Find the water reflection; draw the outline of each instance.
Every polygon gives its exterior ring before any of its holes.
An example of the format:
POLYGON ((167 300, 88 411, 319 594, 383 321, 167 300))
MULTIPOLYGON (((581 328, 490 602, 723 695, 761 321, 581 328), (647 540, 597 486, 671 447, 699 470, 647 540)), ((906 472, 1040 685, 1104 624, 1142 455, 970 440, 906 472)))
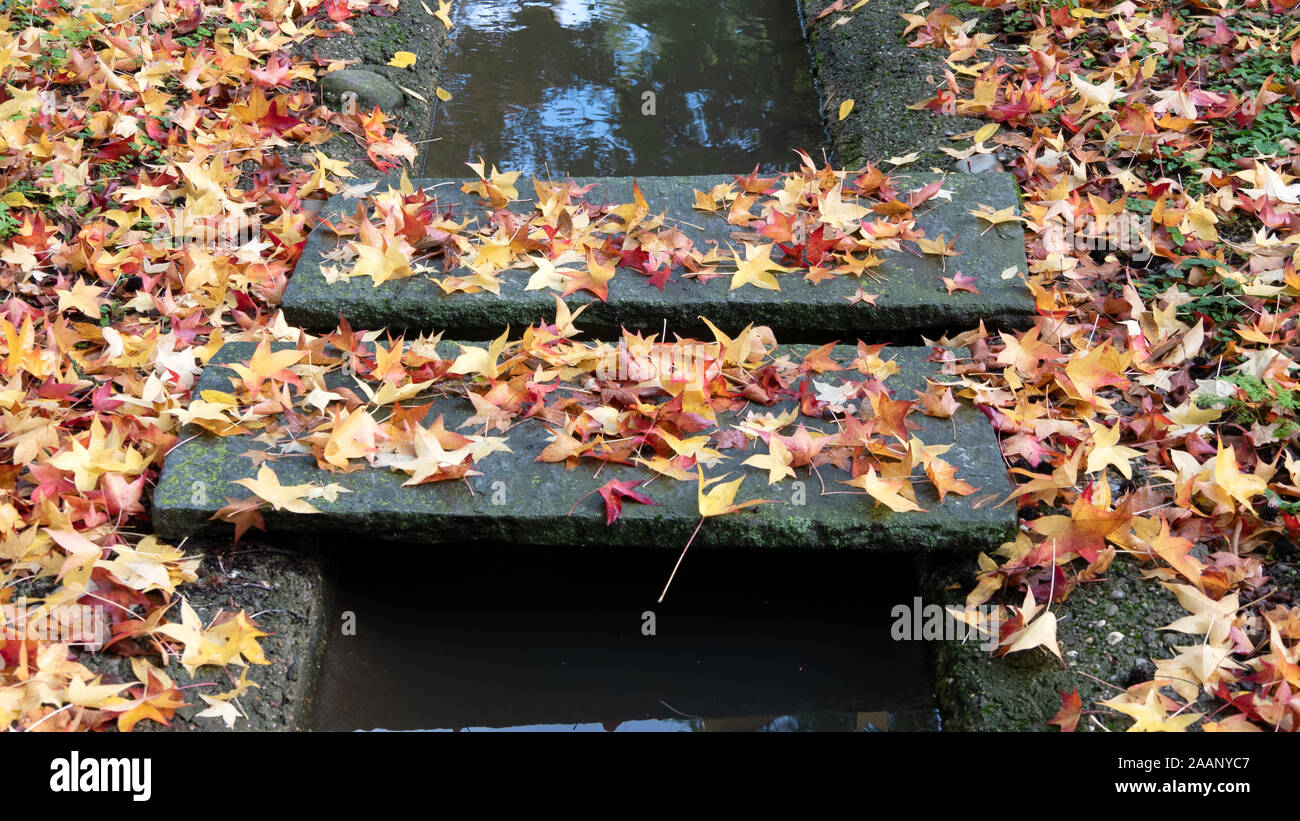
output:
POLYGON ((540 724, 504 727, 466 727, 453 730, 419 730, 414 732, 840 732, 939 731, 941 727, 938 711, 931 709, 893 712, 827 712, 772 716, 747 716, 724 718, 661 719, 633 720, 619 722, 564 724, 540 724))
POLYGON ((510 546, 413 545, 396 550, 422 571, 398 588, 362 572, 348 558, 369 552, 366 545, 339 545, 336 609, 355 613, 356 636, 331 635, 323 661, 314 727, 327 730, 486 729, 589 731, 763 731, 936 729, 925 646, 890 639, 890 601, 910 601, 911 561, 853 554, 708 549, 691 556, 663 605, 654 602, 675 551, 510 546), (656 613, 656 635, 642 635, 644 611, 656 613), (881 579, 888 579, 889 597, 880 595, 881 579))
POLYGON ((824 140, 807 52, 793 3, 788 0, 735 0, 701 3, 696 0, 555 0, 551 2, 481 0, 458 3, 447 69, 441 83, 454 97, 440 104, 424 169, 427 176, 461 176, 465 161, 481 157, 504 170, 579 175, 719 173, 761 165, 770 168, 790 166, 792 148, 801 147, 816 155, 824 140), (654 114, 645 114, 647 91, 654 94, 654 114))

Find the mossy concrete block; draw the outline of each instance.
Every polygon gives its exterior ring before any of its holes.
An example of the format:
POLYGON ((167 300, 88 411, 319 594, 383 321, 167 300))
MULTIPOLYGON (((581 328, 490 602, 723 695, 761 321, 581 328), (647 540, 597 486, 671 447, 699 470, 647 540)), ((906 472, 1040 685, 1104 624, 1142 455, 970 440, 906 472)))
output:
MULTIPOLYGON (((377 468, 337 474, 320 470, 309 454, 289 455, 271 463, 282 485, 338 483, 352 492, 338 494, 334 501, 312 500, 323 513, 304 515, 265 512, 270 532, 309 532, 378 539, 455 543, 501 541, 544 545, 661 546, 680 550, 699 522, 696 481, 672 481, 638 465, 597 464, 587 459, 570 471, 562 464, 533 461, 550 438, 540 423, 525 421, 506 434, 514 453, 493 453, 475 466, 483 475, 466 479, 402 488, 407 475, 377 468), (610 480, 655 480, 641 487, 659 505, 625 504, 620 520, 607 528, 602 500, 592 491, 610 480)), ((930 444, 955 444, 944 456, 978 492, 965 498, 951 494, 941 503, 927 482, 918 483, 917 499, 926 512, 894 513, 839 482, 850 475, 827 464, 816 474, 801 468, 797 479, 767 485, 767 472, 739 464, 750 455, 766 451, 726 450, 727 462, 704 471, 712 478, 730 472, 747 477, 734 501, 764 498, 776 501, 707 520, 695 540, 696 545, 909 550, 988 550, 1013 536, 1017 521, 1012 506, 997 506, 1011 491, 991 425, 973 407, 963 407, 951 420, 912 415, 925 427, 916 434, 930 444)), ((167 459, 152 503, 157 533, 173 539, 197 531, 226 500, 249 498, 249 491, 234 482, 257 473, 246 451, 267 449, 249 436, 217 437, 189 429, 167 459)), ((924 348, 901 348, 893 351, 902 371, 887 380, 897 397, 910 397, 934 373, 924 348)), ((246 361, 253 349, 250 343, 227 343, 198 380, 197 390, 230 388, 228 362, 246 361)), ((436 399, 429 421, 442 414, 450 431, 473 413, 468 400, 436 399)), ((837 361, 850 362, 856 349, 841 346, 833 352, 837 361)), ((793 345, 783 352, 802 357, 811 348, 793 345)), ((762 409, 780 413, 784 404, 762 409)), ((460 350, 449 345, 446 357, 460 350)))
MULTIPOLYGON (((328 626, 329 587, 322 557, 313 546, 298 543, 292 551, 257 539, 255 531, 232 550, 229 533, 191 539, 183 546, 188 555, 204 555, 198 580, 180 589, 203 623, 208 625, 221 614, 246 613, 266 635, 257 641, 270 665, 249 664, 248 680, 258 685, 238 701, 242 714, 231 729, 219 718, 196 716, 209 706, 190 690, 189 705, 177 711, 168 727, 148 720, 137 725, 135 731, 304 731, 310 728, 311 707, 328 626)), ((180 686, 206 681, 223 682, 223 686, 198 689, 210 695, 228 689, 226 674, 239 675, 240 669, 200 666, 191 678, 174 661, 167 671, 180 686)), ((128 658, 107 653, 94 656, 92 667, 127 682, 133 678, 128 658)))
MULTIPOLYGON (((1112 564, 1105 578, 1079 587, 1065 601, 1051 604, 1057 618, 1057 637, 1063 659, 1040 647, 995 658, 976 641, 934 641, 930 645, 936 691, 945 730, 987 732, 1057 732, 1046 724, 1061 708, 1061 693, 1079 692, 1085 710, 1100 710, 1079 722, 1078 732, 1125 730, 1132 722, 1123 715, 1096 707, 1099 701, 1113 697, 1127 687, 1153 678, 1156 660, 1169 658, 1177 653, 1165 644, 1162 628, 1185 615, 1172 592, 1151 579, 1143 579, 1139 563, 1121 556, 1112 564), (1123 638, 1114 644, 1106 638, 1116 632, 1123 638)), ((918 556, 918 586, 926 602, 960 607, 974 584, 978 568, 973 556, 929 552, 918 556)), ((1018 605, 1024 593, 1012 592, 1006 598, 1018 605)), ((1190 645, 1196 639, 1179 634, 1190 645)))
MULTIPOLYGON (((318 59, 327 62, 344 61, 354 69, 362 69, 383 77, 406 98, 392 109, 381 105, 381 110, 389 117, 388 126, 406 136, 418 149, 431 131, 433 105, 438 101, 435 92, 442 74, 450 34, 442 22, 428 14, 420 2, 402 2, 394 9, 354 16, 348 22, 354 32, 350 35, 307 39, 290 47, 295 58, 313 63, 318 59), (388 64, 398 50, 416 54, 416 62, 403 69, 388 64)), ((367 147, 345 131, 336 130, 336 136, 317 147, 332 159, 348 162, 350 171, 362 180, 386 175, 367 155, 367 147)), ((322 83, 331 75, 320 75, 322 83)))
MULTIPOLYGON (((731 291, 729 275, 701 281, 681 279, 678 271, 662 292, 634 271, 622 270, 611 280, 607 302, 583 292, 565 298, 572 309, 587 304, 582 326, 602 336, 624 328, 692 334, 704 332, 699 316, 705 316, 725 330, 738 330, 751 322, 772 327, 780 340, 857 339, 918 343, 921 332, 932 337, 972 329, 982 321, 989 327, 1020 327, 1028 325, 1034 305, 1020 277, 1002 278, 1004 270, 1026 271, 1025 239, 1018 223, 990 226, 968 213, 981 204, 997 209, 1018 206, 1017 194, 1010 174, 947 175, 943 187, 952 199, 934 198, 918 209, 918 222, 928 236, 955 239, 959 256, 943 259, 910 251, 883 254, 884 264, 874 270, 882 280, 837 277, 814 285, 797 274, 779 274, 780 293, 746 286, 731 291), (960 291, 950 295, 939 277, 959 272, 976 277, 979 294, 960 291), (847 299, 859 288, 881 296, 875 306, 847 299)), ((417 276, 376 285, 366 276, 328 283, 321 269, 322 254, 338 246, 339 237, 322 224, 312 232, 285 294, 283 308, 290 323, 318 330, 334 329, 341 315, 357 329, 442 330, 454 337, 471 339, 497 336, 507 324, 517 328, 554 316, 555 306, 550 290, 526 291, 528 271, 506 271, 500 293, 446 294, 429 277, 417 276)), ((653 214, 666 210, 699 247, 739 245, 733 234, 739 230, 719 216, 692 210, 693 192, 734 178, 714 176, 637 178, 653 214)), ((483 213, 475 196, 460 193, 460 180, 418 180, 458 215, 483 213)), ((589 201, 632 202, 632 178, 600 178, 587 197, 589 201)), ((325 217, 355 211, 356 202, 337 196, 327 203, 325 217)), ((913 191, 939 177, 931 174, 913 174, 901 178, 913 191)), ((533 198, 531 183, 520 180, 520 198, 533 198)))
MULTIPOLYGON (((944 80, 944 50, 908 47, 917 32, 903 34, 909 23, 900 14, 915 12, 925 16, 931 9, 918 12, 914 0, 875 0, 851 13, 832 13, 814 22, 815 18, 833 4, 831 0, 800 0, 817 83, 822 99, 822 115, 832 140, 835 162, 855 168, 868 161, 879 164, 891 157, 919 153, 918 167, 949 168, 953 159, 940 149, 965 146, 949 139, 952 135, 977 129, 984 123, 976 118, 909 107, 933 97, 944 80), (856 101, 851 112, 842 121, 838 115, 839 107, 847 98, 856 101)), ((962 20, 989 14, 991 10, 968 6, 953 10, 962 20)))

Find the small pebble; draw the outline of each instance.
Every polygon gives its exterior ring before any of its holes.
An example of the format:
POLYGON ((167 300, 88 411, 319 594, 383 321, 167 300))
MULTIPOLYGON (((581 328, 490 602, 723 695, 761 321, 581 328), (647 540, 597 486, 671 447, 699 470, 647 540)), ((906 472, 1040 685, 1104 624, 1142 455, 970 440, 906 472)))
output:
POLYGON ((1122 600, 1126 598, 1126 594, 1122 588, 1116 588, 1111 590, 1109 595, 1113 599, 1118 600, 1122 600))
POLYGON ((1185 636, 1173 632, 1164 634, 1164 643, 1168 645, 1174 645, 1185 640, 1185 636))
POLYGON ((1100 628, 1105 627, 1107 623, 1106 619, 1101 619, 1097 621, 1095 626, 1100 628))
POLYGON ((1111 616, 1115 615, 1118 611, 1118 605, 1111 603, 1106 607, 1105 612, 1106 616, 1111 616))
POLYGON ((1109 645, 1114 646, 1122 642, 1125 638, 1124 634, 1118 631, 1112 631, 1106 636, 1106 640, 1109 645))

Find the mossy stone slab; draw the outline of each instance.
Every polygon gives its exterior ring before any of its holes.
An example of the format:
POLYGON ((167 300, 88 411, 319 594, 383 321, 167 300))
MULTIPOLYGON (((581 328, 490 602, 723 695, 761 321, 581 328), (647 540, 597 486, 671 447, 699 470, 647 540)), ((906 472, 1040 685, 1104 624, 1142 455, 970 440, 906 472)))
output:
MULTIPOLYGON (((508 542, 544 545, 584 545, 682 548, 699 522, 696 481, 673 481, 639 465, 600 464, 587 459, 570 471, 563 464, 534 462, 549 436, 537 421, 524 421, 506 434, 514 453, 493 453, 475 466, 483 476, 403 488, 407 475, 373 467, 345 474, 322 471, 309 454, 294 454, 271 462, 282 485, 335 482, 350 490, 331 501, 313 499, 321 514, 264 513, 269 532, 308 532, 362 540, 390 539, 429 542, 508 542), (604 504, 592 491, 609 480, 653 479, 641 488, 659 505, 625 504, 620 520, 606 527, 604 504)), ((925 480, 918 482, 918 501, 927 512, 894 513, 839 481, 850 475, 830 465, 819 466, 820 477, 803 467, 796 478, 768 486, 766 471, 739 464, 758 450, 724 449, 729 460, 705 471, 708 477, 746 475, 735 502, 765 497, 776 501, 706 520, 695 541, 696 545, 904 550, 988 550, 1013 537, 1017 523, 1013 505, 997 506, 1011 491, 992 428, 982 414, 966 405, 950 420, 913 415, 925 427, 916 433, 928 444, 954 444, 944 456, 978 492, 963 498, 950 493, 942 503, 925 480)), ((246 499, 250 492, 234 483, 257 472, 246 451, 267 449, 249 436, 218 437, 190 428, 167 458, 152 504, 156 532, 173 539, 198 531, 227 498, 246 499)), ((908 398, 934 371, 925 348, 890 349, 901 370, 886 381, 897 397, 908 398)), ((249 359, 252 343, 227 343, 208 365, 195 388, 229 390, 231 372, 222 364, 249 359)), ((457 398, 435 400, 430 419, 442 413, 450 431, 471 414, 470 402, 457 398)), ((841 346, 832 353, 837 361, 850 362, 856 349, 841 346)), ((810 348, 791 345, 782 352, 802 358, 810 348)), ((780 413, 785 404, 760 409, 780 413)))
MULTIPOLYGON (((1017 192, 1010 174, 947 174, 943 186, 952 198, 933 198, 918 208, 918 223, 929 237, 955 238, 960 255, 944 259, 907 250, 881 254, 885 262, 874 270, 881 280, 840 276, 814 285, 797 273, 779 275, 780 293, 746 285, 731 291, 729 275, 702 281, 681 279, 679 270, 661 292, 635 271, 621 269, 611 281, 606 302, 583 291, 565 298, 572 309, 588 303, 582 327, 607 337, 622 328, 697 334, 704 328, 698 317, 705 316, 725 330, 735 331, 751 323, 770 326, 784 341, 899 340, 917 344, 921 332, 933 337, 974 328, 982 321, 991 328, 1027 327, 1033 314, 1033 302, 1020 276, 1002 277, 1006 270, 1026 271, 1023 231, 1017 222, 989 225, 968 213, 983 204, 998 210, 1018 206, 1017 192), (940 277, 958 272, 975 277, 979 294, 961 291, 949 295, 940 277), (876 305, 848 300, 861 287, 867 294, 880 294, 876 305)), ((328 282, 321 270, 322 254, 338 246, 339 237, 322 224, 311 233, 281 304, 290 323, 315 330, 332 330, 343 316, 354 328, 444 332, 455 338, 478 339, 497 336, 506 325, 520 328, 555 315, 551 290, 525 291, 529 271, 506 271, 500 293, 447 294, 426 275, 374 284, 367 276, 328 282)), ((727 176, 639 177, 637 181, 653 213, 666 212, 699 247, 741 245, 732 235, 740 231, 718 215, 692 210, 693 192, 735 179, 727 176)), ((461 214, 481 214, 476 196, 460 193, 461 180, 419 180, 413 184, 433 190, 439 201, 461 214)), ((633 178, 597 178, 578 181, 597 184, 586 196, 589 202, 631 203, 633 178)), ((327 202, 325 217, 356 211, 356 202, 339 195, 327 202)), ((915 190, 938 178, 934 174, 898 175, 907 190, 915 190)), ((517 186, 522 201, 534 198, 531 182, 521 178, 517 186)))

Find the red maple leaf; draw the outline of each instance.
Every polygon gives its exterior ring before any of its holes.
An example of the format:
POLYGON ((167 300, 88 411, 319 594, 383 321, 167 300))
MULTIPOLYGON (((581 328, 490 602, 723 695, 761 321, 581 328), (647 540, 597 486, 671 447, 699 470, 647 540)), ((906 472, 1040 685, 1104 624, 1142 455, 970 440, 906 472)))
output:
POLYGON ((1081 699, 1076 688, 1070 695, 1062 691, 1060 693, 1062 700, 1062 709, 1051 719, 1045 724, 1059 726, 1062 732, 1072 732, 1076 729, 1081 713, 1081 699))
POLYGON ((647 496, 632 489, 642 484, 644 480, 621 481, 611 480, 596 490, 605 501, 607 520, 607 526, 612 524, 620 515, 622 511, 622 502, 624 498, 643 504, 654 505, 659 505, 647 496))

